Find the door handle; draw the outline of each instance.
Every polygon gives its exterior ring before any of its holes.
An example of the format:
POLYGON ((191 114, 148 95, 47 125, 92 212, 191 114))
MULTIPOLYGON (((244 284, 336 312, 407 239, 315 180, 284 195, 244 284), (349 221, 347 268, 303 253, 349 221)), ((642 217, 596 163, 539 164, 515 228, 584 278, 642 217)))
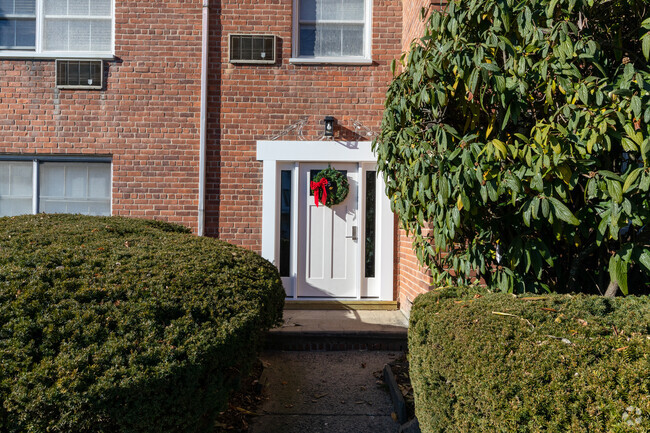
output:
POLYGON ((357 226, 353 226, 352 229, 352 235, 350 236, 346 236, 346 238, 350 238, 356 241, 357 239, 358 241, 358 233, 357 235, 358 228, 357 226))

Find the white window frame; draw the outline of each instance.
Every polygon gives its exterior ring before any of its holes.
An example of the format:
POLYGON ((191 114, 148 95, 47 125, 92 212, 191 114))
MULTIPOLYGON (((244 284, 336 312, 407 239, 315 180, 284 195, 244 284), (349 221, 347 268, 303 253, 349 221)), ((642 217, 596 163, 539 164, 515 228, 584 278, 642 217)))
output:
POLYGON ((112 193, 113 177, 112 158, 108 157, 86 157, 46 156, 34 156, 12 155, 0 155, 0 162, 32 162, 33 166, 32 171, 32 214, 38 214, 40 211, 39 207, 40 195, 40 167, 41 163, 50 163, 54 162, 63 163, 108 163, 110 166, 110 176, 109 181, 111 186, 109 194, 109 214, 112 215, 112 193))
MULTIPOLYGON (((110 60, 114 58, 115 48, 115 0, 111 0, 111 25, 112 29, 111 36, 111 47, 110 52, 87 51, 89 52, 76 51, 42 52, 44 17, 44 13, 43 2, 48 0, 36 0, 36 34, 35 49, 25 51, 9 49, 0 49, 0 58, 19 58, 42 59, 68 58, 77 59, 77 58, 84 59, 97 59, 110 60)), ((79 16, 79 19, 108 18, 105 16, 79 16)), ((72 18, 67 15, 66 18, 72 18)))
POLYGON ((301 0, 293 0, 292 40, 292 56, 289 61, 294 64, 339 64, 362 65, 368 65, 372 64, 372 0, 364 0, 365 4, 364 29, 364 39, 363 43, 364 49, 364 56, 320 56, 314 57, 300 56, 300 51, 299 47, 300 41, 300 21, 299 17, 300 13, 300 4, 301 0))

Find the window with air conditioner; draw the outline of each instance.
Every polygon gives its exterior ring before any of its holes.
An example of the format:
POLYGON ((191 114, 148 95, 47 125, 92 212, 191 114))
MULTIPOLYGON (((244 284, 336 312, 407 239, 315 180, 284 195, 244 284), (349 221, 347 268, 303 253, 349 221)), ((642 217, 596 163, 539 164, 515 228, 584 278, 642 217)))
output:
POLYGON ((291 61, 295 63, 353 63, 366 64, 371 62, 371 18, 372 0, 294 0, 293 39, 291 61))
POLYGON ((9 159, 3 157, 0 161, 0 217, 40 213, 64 213, 109 216, 111 212, 111 164, 109 160, 98 159, 96 160, 70 159, 54 157, 9 159))
POLYGON ((114 0, 0 0, 0 56, 11 57, 54 58, 58 57, 89 58, 109 58, 113 57, 114 21, 114 0))

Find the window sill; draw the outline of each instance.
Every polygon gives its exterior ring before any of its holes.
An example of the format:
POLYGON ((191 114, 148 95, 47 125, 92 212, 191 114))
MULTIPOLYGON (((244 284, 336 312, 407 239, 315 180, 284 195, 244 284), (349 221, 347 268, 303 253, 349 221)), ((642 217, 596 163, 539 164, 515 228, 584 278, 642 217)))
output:
POLYGON ((357 65, 362 66, 371 65, 373 62, 371 58, 355 57, 298 57, 294 58, 290 58, 289 61, 292 64, 314 64, 337 65, 357 65))
POLYGON ((115 58, 114 54, 110 53, 88 53, 66 52, 54 52, 42 53, 18 51, 0 50, 0 59, 32 59, 37 60, 41 59, 45 60, 62 59, 62 58, 69 59, 91 59, 110 60, 114 60, 115 58))

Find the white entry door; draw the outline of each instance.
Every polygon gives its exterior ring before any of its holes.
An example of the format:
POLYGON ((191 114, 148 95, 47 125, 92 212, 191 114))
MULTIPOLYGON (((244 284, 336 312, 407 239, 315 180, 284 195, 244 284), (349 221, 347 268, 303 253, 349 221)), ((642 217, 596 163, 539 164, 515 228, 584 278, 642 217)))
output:
POLYGON ((341 298, 358 296, 359 286, 359 263, 360 225, 358 213, 358 164, 348 163, 330 163, 331 167, 346 175, 350 186, 348 195, 343 202, 330 208, 321 203, 317 206, 309 183, 319 171, 328 167, 327 163, 300 164, 299 173, 300 184, 299 189, 299 230, 297 292, 298 297, 330 297, 341 298))

